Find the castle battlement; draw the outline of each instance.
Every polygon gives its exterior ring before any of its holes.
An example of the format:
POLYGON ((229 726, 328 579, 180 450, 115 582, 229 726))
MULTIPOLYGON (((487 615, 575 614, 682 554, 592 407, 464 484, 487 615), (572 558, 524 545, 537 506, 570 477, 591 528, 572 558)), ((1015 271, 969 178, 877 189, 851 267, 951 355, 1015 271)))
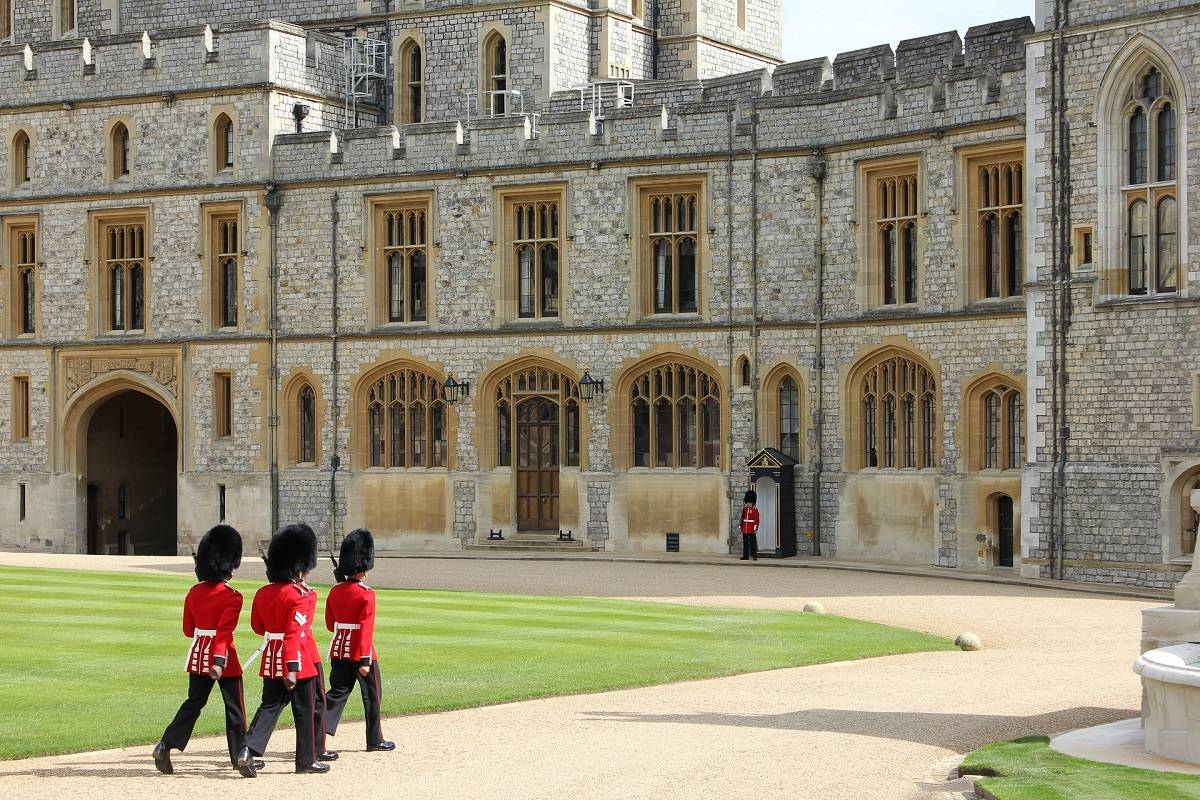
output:
POLYGON ((271 19, 217 28, 199 26, 30 45, 16 45, 0 48, 0 80, 5 88, 0 95, 0 108, 27 108, 32 106, 150 95, 171 95, 191 91, 266 85, 337 99, 341 93, 342 71, 341 43, 337 38, 271 19))

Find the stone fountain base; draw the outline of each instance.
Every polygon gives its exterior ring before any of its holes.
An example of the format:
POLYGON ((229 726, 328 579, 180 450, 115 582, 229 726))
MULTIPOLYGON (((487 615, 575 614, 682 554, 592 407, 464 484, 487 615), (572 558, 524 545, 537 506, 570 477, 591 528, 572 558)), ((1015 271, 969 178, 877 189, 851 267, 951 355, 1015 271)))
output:
POLYGON ((1144 690, 1144 704, 1143 723, 1146 750, 1163 757, 1200 765, 1200 644, 1181 644, 1152 650, 1143 654, 1135 663, 1134 671, 1141 676, 1144 690))

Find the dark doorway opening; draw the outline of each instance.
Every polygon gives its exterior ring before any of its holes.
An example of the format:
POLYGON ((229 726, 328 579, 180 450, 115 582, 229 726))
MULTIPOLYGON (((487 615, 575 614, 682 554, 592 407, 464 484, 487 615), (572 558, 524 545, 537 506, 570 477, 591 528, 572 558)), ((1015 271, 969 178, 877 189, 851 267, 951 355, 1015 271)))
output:
POLYGON ((155 399, 132 389, 113 396, 95 409, 87 428, 87 540, 89 553, 116 554, 173 555, 177 554, 177 436, 176 425, 168 409, 155 399))
POLYGON ((1013 500, 1004 494, 996 498, 996 532, 997 554, 996 565, 1002 567, 1013 567, 1014 538, 1013 500))

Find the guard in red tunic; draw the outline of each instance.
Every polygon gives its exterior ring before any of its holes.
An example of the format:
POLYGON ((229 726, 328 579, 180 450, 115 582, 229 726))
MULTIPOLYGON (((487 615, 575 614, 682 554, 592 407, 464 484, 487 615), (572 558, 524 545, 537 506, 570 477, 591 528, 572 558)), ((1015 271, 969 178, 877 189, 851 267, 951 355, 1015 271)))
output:
POLYGON ((338 757, 337 753, 326 748, 326 724, 327 702, 325 683, 325 676, 320 649, 317 645, 312 626, 316 617, 319 595, 308 583, 302 579, 300 584, 306 590, 304 615, 307 620, 302 638, 307 658, 315 667, 317 673, 315 682, 316 700, 314 705, 315 719, 315 728, 318 737, 316 747, 318 761, 335 761, 338 757))
POLYGON ((189 592, 184 602, 183 633, 192 640, 185 661, 185 668, 189 676, 188 696, 152 752, 157 769, 164 774, 173 774, 170 751, 174 749, 182 751, 186 748, 195 724, 207 702, 214 684, 219 685, 225 706, 227 741, 231 762, 236 768, 238 753, 245 745, 246 719, 243 695, 242 672, 233 639, 243 604, 243 596, 228 584, 242 557, 242 541, 237 531, 228 525, 218 525, 207 532, 200 542, 195 558, 195 572, 199 581, 189 592))
POLYGON ((396 744, 384 739, 381 724, 381 675, 373 643, 376 603, 374 591, 364 583, 367 573, 374 567, 374 546, 370 531, 357 529, 346 536, 341 546, 340 561, 336 564, 335 575, 339 583, 330 590, 326 606, 326 627, 334 633, 329 652, 331 667, 326 726, 329 735, 334 735, 346 704, 356 682, 360 688, 366 719, 366 750, 371 751, 393 751, 396 744))
POLYGON ((744 504, 741 514, 740 527, 743 543, 743 553, 741 560, 752 560, 757 561, 758 555, 757 538, 760 522, 760 514, 756 507, 756 491, 748 490, 744 496, 744 504))
POLYGON ((266 560, 268 584, 258 590, 253 600, 251 622, 253 630, 264 637, 262 647, 243 665, 244 669, 261 654, 260 675, 263 679, 262 701, 246 735, 246 746, 238 753, 237 768, 244 777, 256 777, 258 768, 253 757, 263 755, 283 708, 290 703, 296 730, 295 769, 296 773, 325 773, 330 767, 318 760, 320 736, 316 728, 317 670, 304 639, 311 634, 309 590, 302 581, 317 563, 317 539, 310 526, 299 524, 285 527, 272 536, 266 560))

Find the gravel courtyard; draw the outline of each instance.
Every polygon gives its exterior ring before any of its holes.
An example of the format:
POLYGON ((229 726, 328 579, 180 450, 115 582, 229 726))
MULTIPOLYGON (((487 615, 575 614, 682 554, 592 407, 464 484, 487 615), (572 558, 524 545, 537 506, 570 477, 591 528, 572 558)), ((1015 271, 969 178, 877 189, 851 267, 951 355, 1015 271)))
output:
MULTIPOLYGON (((924 782, 940 763, 989 741, 1054 732, 1136 716, 1140 686, 1130 667, 1138 652, 1141 610, 1154 602, 1035 588, 839 570, 621 562, 404 558, 381 559, 371 582, 376 586, 641 598, 658 601, 799 611, 808 600, 819 600, 830 613, 953 636, 968 629, 982 636, 984 651, 915 654, 607 693, 542 700, 389 720, 384 731, 399 744, 396 754, 361 753, 361 725, 346 727, 333 745, 344 750, 332 776, 294 776, 284 752, 268 754, 268 767, 256 782, 242 780, 221 765, 224 739, 201 739, 176 758, 177 774, 169 779, 154 772, 146 747, 0 763, 0 788, 7 797, 185 798, 209 791, 235 791, 239 798, 272 798, 297 791, 411 798, 797 798, 878 798, 906 800, 932 797, 924 782)), ((187 570, 187 559, 51 557, 0 553, 0 565, 187 570)), ((287 749, 290 736, 282 732, 272 744, 287 749)))

